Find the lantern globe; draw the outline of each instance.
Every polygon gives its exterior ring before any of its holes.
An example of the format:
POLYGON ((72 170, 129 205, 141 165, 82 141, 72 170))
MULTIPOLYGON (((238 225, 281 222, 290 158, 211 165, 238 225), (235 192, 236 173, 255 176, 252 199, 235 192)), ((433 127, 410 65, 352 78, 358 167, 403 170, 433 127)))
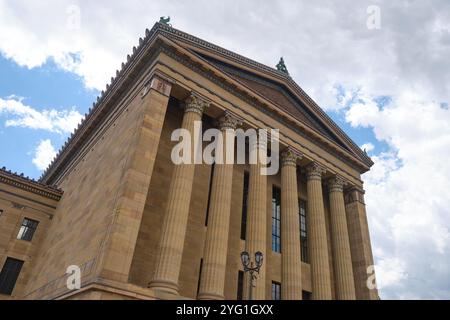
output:
POLYGON ((247 251, 243 251, 241 254, 241 261, 243 265, 243 266, 247 267, 248 266, 250 261, 248 260, 250 260, 249 255, 247 251))

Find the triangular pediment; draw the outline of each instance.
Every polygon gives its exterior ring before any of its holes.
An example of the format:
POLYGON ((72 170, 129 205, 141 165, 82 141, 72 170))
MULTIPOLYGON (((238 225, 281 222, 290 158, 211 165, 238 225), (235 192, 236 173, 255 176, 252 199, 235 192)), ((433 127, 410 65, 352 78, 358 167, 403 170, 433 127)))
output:
POLYGON ((299 101, 295 99, 295 98, 286 87, 278 83, 249 72, 213 59, 214 58, 202 56, 219 69, 237 81, 265 98, 284 111, 290 114, 310 127, 331 139, 336 143, 350 151, 327 127, 320 120, 315 114, 310 111, 299 101))
POLYGON ((370 167, 373 162, 305 92, 293 80, 289 75, 218 46, 171 27, 157 23, 149 33, 159 34, 176 43, 201 59, 204 63, 208 64, 234 80, 247 89, 264 98, 283 111, 304 124, 312 130, 325 137, 330 141, 370 167))

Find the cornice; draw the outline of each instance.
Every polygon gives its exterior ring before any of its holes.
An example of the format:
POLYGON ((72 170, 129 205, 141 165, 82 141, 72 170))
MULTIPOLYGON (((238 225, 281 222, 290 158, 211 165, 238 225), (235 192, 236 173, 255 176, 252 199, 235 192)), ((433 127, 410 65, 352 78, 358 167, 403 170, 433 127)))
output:
POLYGON ((194 43, 198 46, 213 51, 226 57, 231 58, 237 61, 241 64, 247 65, 253 68, 269 73, 273 76, 286 79, 290 77, 283 72, 279 71, 276 69, 263 64, 236 53, 214 44, 172 27, 163 24, 157 23, 153 27, 150 32, 154 32, 159 31, 163 34, 167 34, 180 40, 189 42, 194 43))
MULTIPOLYGON (((111 113, 110 102, 114 103, 117 99, 124 92, 126 87, 132 83, 133 79, 130 79, 130 74, 137 69, 136 67, 141 62, 142 58, 148 54, 147 49, 153 45, 158 39, 157 34, 151 33, 147 28, 145 38, 139 38, 139 47, 133 47, 132 54, 127 56, 127 61, 123 63, 121 69, 116 71, 116 76, 111 78, 111 82, 106 85, 106 89, 102 90, 96 101, 92 105, 88 112, 74 131, 69 137, 59 151, 51 163, 43 173, 39 181, 46 184, 58 173, 58 169, 64 164, 69 162, 77 148, 85 142, 96 127, 107 115, 111 113)), ((148 60, 152 60, 160 51, 158 48, 154 48, 154 53, 148 55, 148 60)))
POLYGON ((0 169, 0 182, 23 190, 29 192, 51 199, 58 201, 61 197, 63 193, 62 189, 58 189, 51 186, 46 185, 34 180, 24 176, 23 174, 19 174, 7 171, 4 167, 0 169))
POLYGON ((139 38, 139 43, 137 47, 133 47, 131 54, 127 55, 126 62, 122 63, 121 69, 116 71, 115 75, 100 94, 81 122, 67 140, 58 152, 56 157, 44 172, 39 181, 45 184, 50 183, 52 179, 58 173, 58 169, 66 163, 80 145, 82 145, 90 134, 110 110, 109 103, 122 94, 125 89, 132 81, 129 76, 136 71, 136 67, 147 54, 149 49, 157 40, 160 35, 169 35, 169 38, 174 38, 190 42, 214 52, 245 65, 266 73, 279 80, 281 84, 290 85, 306 99, 314 109, 314 111, 321 115, 332 128, 338 132, 340 137, 344 137, 346 142, 353 146, 352 150, 356 152, 369 168, 373 163, 368 156, 367 157, 326 114, 290 77, 284 73, 240 55, 171 27, 158 23, 156 23, 151 30, 146 29, 144 38, 139 38))
POLYGON ((329 126, 334 130, 336 134, 348 144, 351 148, 369 167, 373 165, 373 161, 359 148, 337 124, 328 116, 306 92, 287 74, 238 54, 211 43, 169 26, 157 23, 152 29, 153 33, 159 30, 164 34, 168 34, 173 37, 196 44, 196 45, 219 54, 229 59, 235 60, 241 64, 247 65, 264 73, 267 73, 281 80, 281 84, 291 88, 291 91, 298 93, 301 98, 305 99, 308 104, 305 104, 310 107, 311 111, 318 113, 329 126))
MULTIPOLYGON (((184 65, 195 72, 201 75, 235 96, 248 103, 260 111, 275 119, 306 139, 310 139, 322 148, 339 159, 353 167, 357 167, 363 170, 364 166, 355 159, 360 160, 343 148, 319 132, 304 129, 309 126, 300 127, 298 123, 304 123, 291 115, 297 121, 294 121, 281 114, 290 114, 286 112, 276 111, 266 105, 263 101, 270 101, 255 93, 255 94, 261 97, 258 99, 253 96, 248 94, 248 91, 254 92, 231 78, 238 86, 229 81, 224 81, 224 77, 230 77, 225 73, 209 63, 207 66, 215 69, 217 74, 221 74, 221 78, 212 72, 208 72, 204 65, 194 60, 185 54, 179 52, 177 48, 163 46, 161 49, 165 54, 184 65), (240 89, 239 86, 246 88, 246 90, 240 89)), ((203 63, 205 59, 199 58, 203 63)), ((170 69, 173 69, 166 65, 164 65, 170 69)))

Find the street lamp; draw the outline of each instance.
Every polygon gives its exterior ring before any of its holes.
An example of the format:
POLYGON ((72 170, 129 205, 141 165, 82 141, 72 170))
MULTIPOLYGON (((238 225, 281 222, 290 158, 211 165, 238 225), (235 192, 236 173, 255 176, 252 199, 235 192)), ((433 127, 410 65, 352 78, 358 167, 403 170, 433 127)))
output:
POLYGON ((259 251, 255 253, 255 260, 256 266, 254 266, 253 261, 250 261, 250 257, 248 252, 247 251, 243 251, 242 253, 241 251, 241 261, 244 268, 244 272, 249 272, 250 276, 249 277, 249 293, 248 300, 252 300, 252 290, 254 286, 254 282, 257 278, 257 276, 255 272, 259 274, 259 272, 263 262, 263 253, 259 251))

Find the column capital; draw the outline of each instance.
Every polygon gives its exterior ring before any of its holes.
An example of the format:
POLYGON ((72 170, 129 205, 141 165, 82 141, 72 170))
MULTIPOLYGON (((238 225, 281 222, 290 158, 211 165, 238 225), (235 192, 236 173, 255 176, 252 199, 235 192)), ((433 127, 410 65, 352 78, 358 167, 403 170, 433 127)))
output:
POLYGON ((189 112, 193 112, 199 114, 201 117, 205 109, 209 107, 210 103, 205 100, 193 92, 191 92, 190 96, 185 100, 185 104, 184 109, 185 109, 185 113, 189 112))
POLYGON ((297 152, 293 149, 290 147, 288 147, 282 151, 281 156, 281 163, 282 167, 287 166, 296 166, 297 164, 297 160, 302 158, 301 154, 297 152))
POLYGON ((314 162, 310 164, 306 167, 307 180, 313 179, 319 179, 320 181, 322 174, 326 172, 325 168, 316 162, 314 162))
POLYGON ((236 117, 236 116, 231 113, 227 111, 225 111, 223 115, 219 118, 218 123, 220 131, 221 130, 231 129, 234 130, 243 123, 242 122, 242 121, 236 117))
POLYGON ((336 175, 328 180, 329 190, 330 194, 332 192, 339 192, 343 193, 343 189, 347 182, 342 176, 336 175))

